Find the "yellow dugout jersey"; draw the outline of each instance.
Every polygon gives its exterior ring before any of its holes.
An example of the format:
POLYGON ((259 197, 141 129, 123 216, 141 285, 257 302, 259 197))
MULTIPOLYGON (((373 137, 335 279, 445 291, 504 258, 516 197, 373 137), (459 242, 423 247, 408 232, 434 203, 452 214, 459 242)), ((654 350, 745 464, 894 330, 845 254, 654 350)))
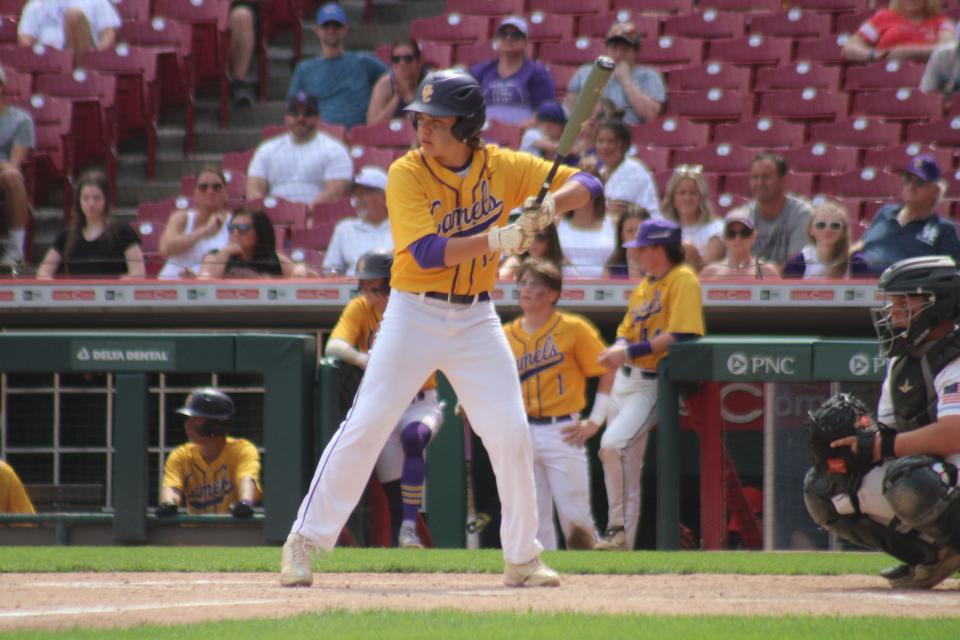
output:
POLYGON ((35 509, 22 483, 13 468, 5 462, 0 461, 0 513, 29 514, 36 514, 35 509))
MULTIPOLYGON (((356 296, 345 308, 330 335, 329 339, 337 338, 351 345, 362 353, 368 353, 372 346, 382 318, 381 314, 369 304, 363 296, 356 296)), ((422 390, 432 389, 436 387, 436 377, 433 373, 423 386, 422 390)))
POLYGON ((259 479, 260 475, 260 457, 255 447, 249 440, 227 437, 225 447, 218 457, 210 463, 205 462, 196 444, 187 443, 176 448, 170 455, 165 463, 163 486, 178 489, 184 494, 188 514, 229 514, 229 506, 239 499, 238 478, 252 477, 257 484, 256 499, 260 499, 262 495, 259 479))
POLYGON ((555 311, 546 324, 532 334, 525 331, 520 318, 504 325, 504 331, 516 360, 527 414, 534 417, 554 417, 578 413, 586 406, 586 378, 603 375, 607 370, 599 364, 598 359, 605 346, 596 328, 582 316, 555 311))
MULTIPOLYGON (((685 263, 672 268, 661 280, 643 279, 632 292, 624 319, 618 329, 616 338, 624 338, 631 343, 652 339, 664 332, 704 335, 704 323, 700 283, 695 272, 685 263)), ((632 360, 630 364, 653 372, 666 352, 656 354, 648 354, 632 360)))
MULTIPOLYGON (((391 286, 402 291, 413 292, 433 291, 453 294, 470 295, 493 290, 496 281, 499 252, 488 253, 455 266, 430 269, 421 269, 409 248, 410 243, 433 233, 446 238, 465 237, 483 233, 493 227, 506 225, 509 212, 523 205, 526 198, 537 194, 552 165, 532 155, 489 145, 475 151, 464 178, 416 150, 411 151, 390 165, 386 195, 395 251, 391 286)), ((550 190, 556 190, 578 172, 575 168, 560 166, 550 190)))

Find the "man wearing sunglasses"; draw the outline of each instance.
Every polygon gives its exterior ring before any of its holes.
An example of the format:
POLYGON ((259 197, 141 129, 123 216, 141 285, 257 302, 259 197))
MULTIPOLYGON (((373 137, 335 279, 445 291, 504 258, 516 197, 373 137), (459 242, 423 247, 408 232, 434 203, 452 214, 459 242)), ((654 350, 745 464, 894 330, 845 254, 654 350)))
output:
POLYGON ((345 146, 338 140, 317 129, 319 123, 317 99, 301 90, 289 100, 285 120, 288 132, 265 141, 258 147, 249 165, 246 186, 246 200, 262 199, 268 195, 312 206, 316 204, 335 200, 347 194, 353 173, 353 163, 345 146))
POLYGON ((321 56, 304 60, 297 65, 288 90, 287 99, 291 99, 300 92, 313 96, 320 106, 319 115, 323 121, 350 127, 365 123, 373 86, 388 69, 385 64, 371 55, 345 51, 344 45, 348 29, 347 17, 343 9, 336 3, 330 2, 320 8, 317 15, 315 31, 321 43, 321 56))
POLYGON ((946 184, 941 178, 941 171, 934 157, 929 155, 920 155, 912 158, 903 173, 902 203, 893 203, 883 206, 877 213, 862 240, 863 256, 871 272, 878 274, 897 261, 913 257, 933 255, 947 255, 960 260, 960 239, 953 223, 938 216, 936 210, 946 191, 946 184))

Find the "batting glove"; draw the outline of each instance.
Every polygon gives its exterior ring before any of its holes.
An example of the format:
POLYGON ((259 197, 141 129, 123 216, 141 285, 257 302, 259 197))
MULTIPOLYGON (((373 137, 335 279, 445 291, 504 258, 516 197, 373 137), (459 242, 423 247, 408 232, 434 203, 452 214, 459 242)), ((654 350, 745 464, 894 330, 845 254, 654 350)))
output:
POLYGON ((521 215, 517 222, 530 236, 544 229, 552 223, 553 223, 556 215, 556 203, 553 195, 548 193, 538 206, 536 202, 536 197, 531 196, 525 201, 521 215))
POLYGON ((533 238, 533 234, 527 234, 519 224, 510 224, 503 227, 494 227, 488 234, 488 245, 491 251, 500 251, 508 255, 519 254, 525 252, 531 243, 533 238))
POLYGON ((155 515, 162 518, 173 517, 178 514, 178 506, 172 502, 160 502, 155 511, 155 515))
POLYGON ((233 517, 237 519, 249 519, 254 515, 254 511, 252 505, 245 501, 238 501, 231 504, 230 508, 230 512, 233 517))

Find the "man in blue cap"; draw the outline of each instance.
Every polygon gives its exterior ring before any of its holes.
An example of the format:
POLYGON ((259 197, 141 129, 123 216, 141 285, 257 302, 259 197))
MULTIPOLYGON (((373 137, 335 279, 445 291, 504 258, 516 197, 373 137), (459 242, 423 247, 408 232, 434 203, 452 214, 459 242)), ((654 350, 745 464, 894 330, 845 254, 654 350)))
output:
POLYGON ((953 223, 938 216, 936 210, 946 191, 946 182, 942 180, 941 169, 932 155, 918 155, 911 159, 903 173, 902 203, 893 203, 880 207, 862 241, 863 257, 872 273, 879 274, 894 263, 907 258, 934 255, 949 255, 960 262, 960 239, 953 223))
POLYGON ((705 334, 700 284, 695 271, 684 263, 680 226, 662 218, 642 222, 635 240, 626 243, 628 263, 637 265, 646 274, 631 295, 625 316, 618 330, 616 342, 600 355, 600 365, 617 370, 607 414, 608 425, 601 439, 599 454, 603 467, 609 509, 607 530, 595 548, 601 550, 632 550, 640 515, 643 460, 649 433, 656 422, 657 366, 671 345, 678 341, 695 338, 705 334))
POLYGON ((321 121, 350 127, 365 123, 367 110, 373 85, 388 69, 386 65, 371 55, 344 51, 344 43, 348 29, 346 13, 337 3, 329 2, 318 10, 316 32, 321 44, 321 56, 302 61, 297 65, 288 90, 288 101, 301 91, 317 98, 321 121))

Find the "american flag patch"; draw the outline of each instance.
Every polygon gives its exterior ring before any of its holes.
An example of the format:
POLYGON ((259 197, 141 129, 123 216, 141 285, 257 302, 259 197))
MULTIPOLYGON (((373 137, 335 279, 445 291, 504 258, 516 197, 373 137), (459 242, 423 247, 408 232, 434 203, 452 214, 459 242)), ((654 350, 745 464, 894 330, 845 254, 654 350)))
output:
POLYGON ((942 404, 960 404, 960 383, 954 383, 946 386, 940 399, 942 404))

